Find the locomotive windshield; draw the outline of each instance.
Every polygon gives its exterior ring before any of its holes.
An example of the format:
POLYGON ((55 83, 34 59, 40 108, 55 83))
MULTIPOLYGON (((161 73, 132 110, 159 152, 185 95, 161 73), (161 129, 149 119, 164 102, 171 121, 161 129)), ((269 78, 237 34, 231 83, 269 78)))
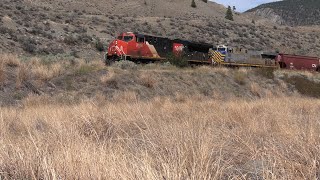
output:
POLYGON ((133 36, 124 36, 123 40, 126 42, 128 42, 132 40, 133 38, 133 36))
POLYGON ((218 48, 218 51, 226 51, 226 48, 218 48))

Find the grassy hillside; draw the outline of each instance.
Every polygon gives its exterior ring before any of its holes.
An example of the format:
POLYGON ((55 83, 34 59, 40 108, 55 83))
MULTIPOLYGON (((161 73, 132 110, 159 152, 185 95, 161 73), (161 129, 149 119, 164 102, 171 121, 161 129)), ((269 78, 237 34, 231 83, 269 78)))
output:
POLYGON ((105 67, 101 61, 86 61, 69 57, 57 57, 52 59, 20 57, 8 54, 1 54, 0 66, 0 179, 172 179, 223 179, 228 178, 285 179, 314 179, 319 177, 319 136, 320 130, 318 114, 319 107, 320 75, 316 73, 258 69, 234 69, 203 67, 181 69, 165 64, 138 65, 128 62, 117 63, 110 67, 105 67))
POLYGON ((320 89, 317 89, 320 76, 309 72, 297 72, 262 69, 241 69, 237 70, 222 68, 203 67, 180 69, 167 64, 159 64, 139 65, 125 61, 117 63, 110 67, 106 67, 101 60, 87 61, 70 57, 57 57, 49 59, 46 56, 41 58, 39 57, 28 58, 7 54, 2 54, 0 64, 0 105, 18 105, 31 94, 36 94, 63 103, 77 103, 86 98, 94 98, 98 95, 103 95, 105 100, 119 100, 123 95, 130 94, 141 100, 147 100, 159 97, 167 97, 175 99, 182 97, 191 97, 195 96, 204 97, 212 97, 230 99, 237 97, 241 97, 247 99, 252 99, 274 95, 292 96, 297 92, 302 92, 308 96, 319 97, 317 93, 320 89))
POLYGON ((260 9, 264 9, 269 8, 271 9, 278 15, 283 19, 286 24, 295 26, 297 25, 301 26, 312 25, 320 25, 320 1, 316 0, 284 0, 282 1, 269 3, 261 5, 253 9, 249 10, 249 12, 252 11, 256 11, 260 9))

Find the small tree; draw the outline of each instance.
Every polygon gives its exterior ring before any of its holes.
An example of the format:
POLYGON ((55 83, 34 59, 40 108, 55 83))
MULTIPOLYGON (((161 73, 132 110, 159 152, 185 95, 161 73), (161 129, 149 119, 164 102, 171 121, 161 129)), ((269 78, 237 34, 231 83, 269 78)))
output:
POLYGON ((196 8, 197 7, 195 2, 196 1, 192 0, 191 7, 196 8))
POLYGON ((95 46, 97 50, 101 52, 105 50, 103 42, 99 39, 101 38, 98 38, 95 43, 95 46))
POLYGON ((228 6, 226 13, 226 14, 225 18, 232 21, 235 20, 233 18, 233 14, 230 6, 228 6))

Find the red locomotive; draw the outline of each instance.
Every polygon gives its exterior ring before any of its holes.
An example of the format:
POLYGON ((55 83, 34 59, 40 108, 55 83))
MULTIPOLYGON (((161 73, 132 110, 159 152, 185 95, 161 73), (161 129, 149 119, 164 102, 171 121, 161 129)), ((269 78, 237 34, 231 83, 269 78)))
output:
POLYGON ((209 62, 209 58, 208 53, 210 48, 213 48, 213 46, 209 44, 205 43, 198 43, 176 39, 173 40, 168 38, 154 36, 136 33, 128 32, 126 33, 121 33, 117 38, 117 39, 111 42, 108 48, 108 51, 105 56, 106 63, 109 64, 115 61, 124 60, 130 60, 136 62, 153 62, 163 60, 169 55, 167 54, 173 54, 177 56, 183 56, 189 61, 209 62))

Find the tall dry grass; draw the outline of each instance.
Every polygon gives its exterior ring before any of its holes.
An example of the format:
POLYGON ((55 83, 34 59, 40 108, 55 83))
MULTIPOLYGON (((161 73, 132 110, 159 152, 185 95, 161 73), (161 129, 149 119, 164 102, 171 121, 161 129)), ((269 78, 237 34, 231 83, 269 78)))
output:
POLYGON ((5 64, 3 61, 0 61, 0 85, 3 85, 6 79, 5 64))
POLYGON ((183 101, 173 101, 167 98, 157 98, 147 101, 141 101, 133 97, 129 101, 105 102, 101 96, 94 100, 84 100, 79 105, 68 106, 55 103, 47 104, 49 97, 41 97, 32 96, 25 100, 23 107, 0 107, 0 179, 230 179, 319 179, 320 165, 320 123, 319 112, 320 104, 319 100, 295 97, 285 98, 268 98, 251 101, 236 99, 232 101, 206 100, 201 101, 190 98, 183 101))

